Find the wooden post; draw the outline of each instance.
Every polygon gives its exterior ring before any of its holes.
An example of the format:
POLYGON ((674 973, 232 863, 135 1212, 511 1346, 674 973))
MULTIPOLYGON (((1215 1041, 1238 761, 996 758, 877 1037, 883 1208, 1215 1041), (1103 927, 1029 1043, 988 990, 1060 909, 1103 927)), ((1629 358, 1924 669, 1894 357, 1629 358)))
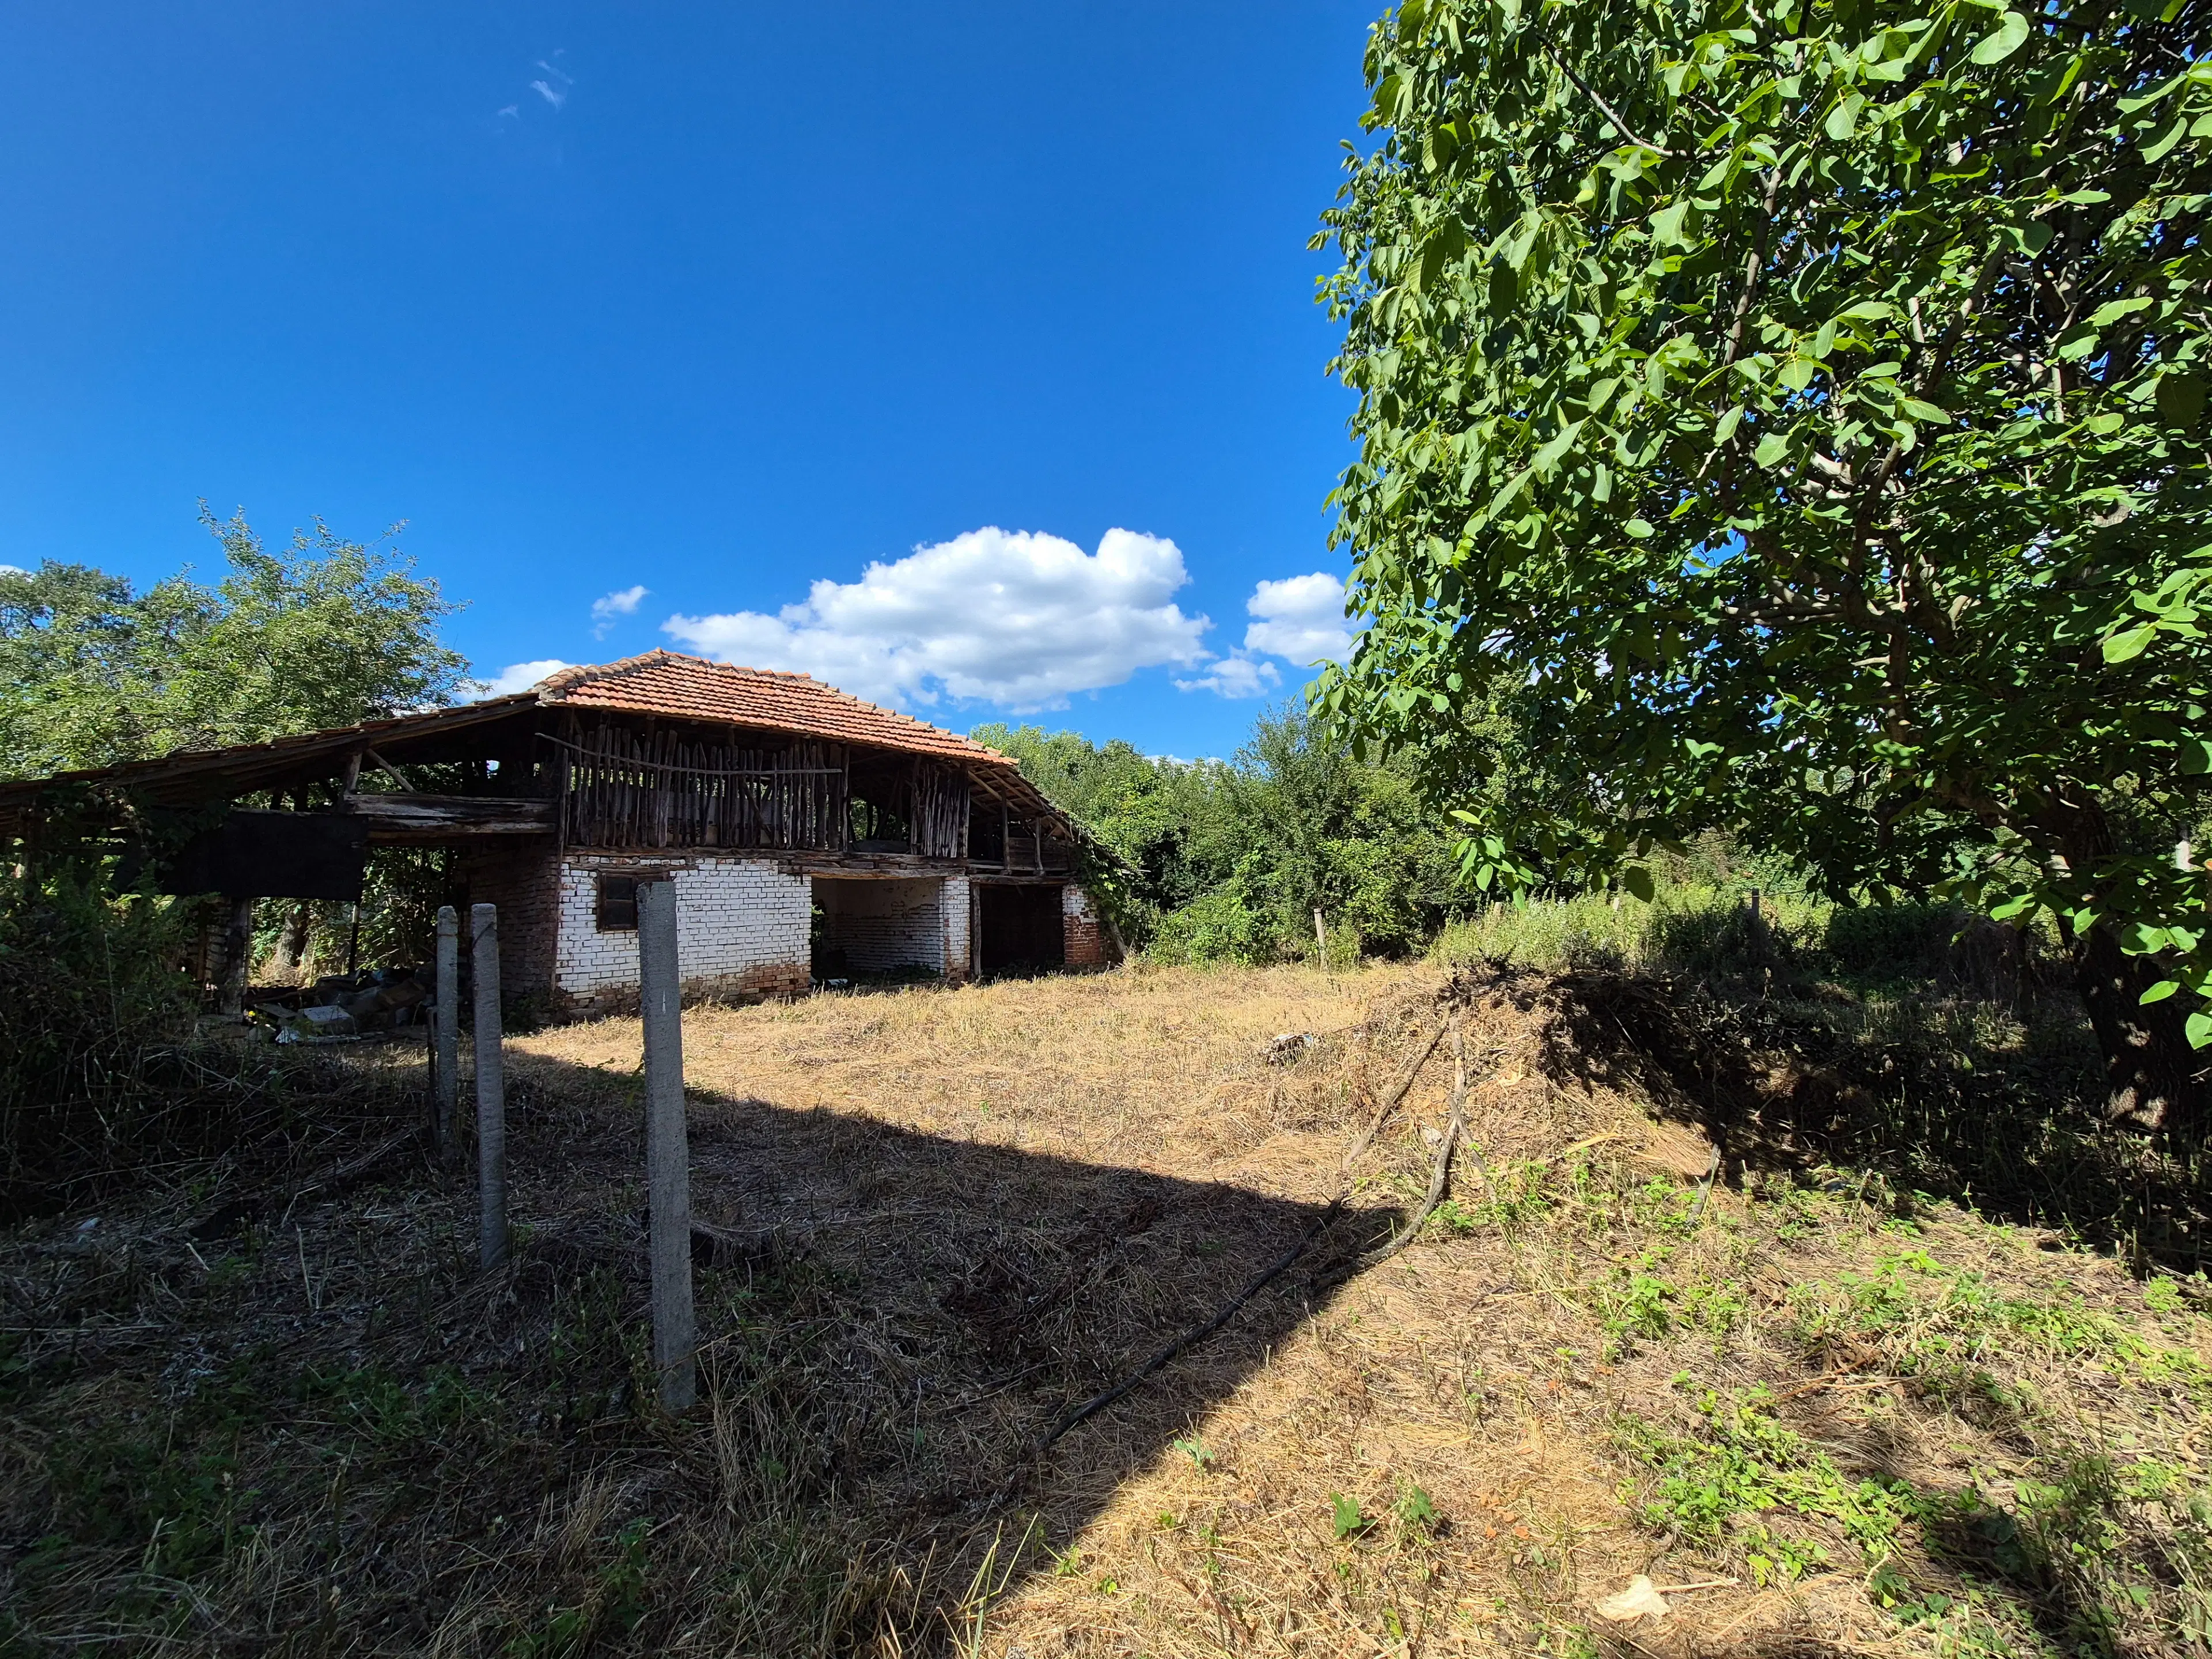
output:
POLYGON ((459 1022, 459 926, 456 910, 450 905, 440 907, 436 919, 434 969, 436 998, 432 1012, 434 1093, 433 1141, 441 1156, 450 1156, 455 1128, 459 1076, 458 1046, 459 1022))
POLYGON ((1328 940, 1322 907, 1315 907, 1313 916, 1321 965, 1325 968, 1328 964, 1328 940))
POLYGON ((1753 890, 1750 893, 1746 911, 1748 944, 1754 962, 1763 966, 1768 962, 1771 954, 1769 929, 1762 902, 1762 895, 1759 890, 1753 890))
POLYGON ((650 1276, 653 1313, 653 1352, 661 1405, 672 1413, 687 1411, 696 1401, 696 1329, 691 1264, 688 1141, 683 1069, 677 892, 673 882, 664 879, 641 883, 637 890, 646 1106, 646 1154, 648 1182, 650 1276))
POLYGON ((487 1270, 503 1265, 508 1256, 508 1239, 502 1058, 496 910, 493 904, 479 903, 471 907, 471 967, 473 978, 475 1089, 480 1201, 479 1226, 480 1267, 487 1270))
POLYGON ((223 937, 223 961, 218 990, 217 1012, 229 1016, 242 1013, 250 981, 255 901, 251 897, 232 897, 223 937))

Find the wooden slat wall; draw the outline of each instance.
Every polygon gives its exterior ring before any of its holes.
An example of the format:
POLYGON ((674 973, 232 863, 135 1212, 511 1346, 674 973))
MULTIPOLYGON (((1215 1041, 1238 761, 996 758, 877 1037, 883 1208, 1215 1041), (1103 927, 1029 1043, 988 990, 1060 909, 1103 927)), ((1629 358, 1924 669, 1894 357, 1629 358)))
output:
POLYGON ((968 780, 949 769, 922 763, 917 765, 913 784, 912 841, 914 852, 923 856, 951 859, 966 858, 970 804, 968 780))
POLYGON ((605 726, 582 731, 567 749, 567 785, 562 799, 564 844, 574 847, 657 849, 701 848, 843 850, 848 819, 845 756, 841 745, 801 743, 783 750, 749 749, 686 739, 673 732, 638 733, 624 727, 605 726))

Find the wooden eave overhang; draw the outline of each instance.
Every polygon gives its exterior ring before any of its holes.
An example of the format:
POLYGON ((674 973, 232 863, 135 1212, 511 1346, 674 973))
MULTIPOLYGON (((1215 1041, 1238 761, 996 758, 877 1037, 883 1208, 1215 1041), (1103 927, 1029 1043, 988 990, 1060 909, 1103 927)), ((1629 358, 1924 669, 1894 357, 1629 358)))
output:
MULTIPOLYGON (((600 670, 568 670, 527 690, 447 708, 420 711, 313 732, 0 783, 0 833, 16 833, 51 791, 74 787, 123 789, 156 806, 179 807, 228 800, 257 792, 300 787, 343 774, 357 760, 371 774, 385 766, 474 759, 487 753, 556 735, 557 716, 621 718, 768 738, 839 743, 856 756, 934 763, 962 774, 978 799, 1000 805, 1014 817, 1044 823, 1118 866, 1121 864, 1022 775, 1016 761, 974 741, 861 702, 801 676, 731 670, 676 653, 656 652, 600 670), (718 679, 739 674, 787 698, 800 719, 789 725, 718 712, 702 698, 671 698, 663 690, 673 673, 702 680, 710 672, 718 679)), ((347 806, 381 820, 375 839, 429 842, 470 815, 460 801, 507 799, 512 810, 484 809, 506 833, 527 833, 538 817, 516 797, 420 797, 444 811, 410 811, 403 799, 363 793, 347 806)))

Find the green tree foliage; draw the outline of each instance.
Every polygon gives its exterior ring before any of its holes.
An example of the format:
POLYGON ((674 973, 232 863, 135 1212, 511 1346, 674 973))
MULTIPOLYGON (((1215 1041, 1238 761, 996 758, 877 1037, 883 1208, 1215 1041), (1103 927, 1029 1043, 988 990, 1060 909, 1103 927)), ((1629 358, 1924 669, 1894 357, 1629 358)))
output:
POLYGON ((1322 908, 1332 930, 1377 952, 1403 952, 1425 940, 1449 915, 1457 884, 1449 838, 1436 829, 1407 763, 1357 761, 1346 744, 1319 732, 1299 708, 1264 714, 1233 760, 1188 763, 1146 757, 1121 740, 1097 748, 1079 734, 989 724, 971 735, 1021 761, 1024 774, 1134 868, 1125 926, 1161 954, 1181 959, 1263 961, 1312 949, 1314 908, 1322 908))
POLYGON ((452 700, 467 665, 440 641, 438 627, 456 608, 390 547, 343 541, 319 522, 271 552, 240 515, 222 521, 204 512, 203 520, 224 549, 228 574, 211 588, 181 573, 138 592, 128 580, 86 566, 47 561, 35 572, 0 572, 0 775, 29 776, 338 726, 452 700))
POLYGON ((2197 611, 2212 573, 2206 494, 2207 258, 2201 240, 2212 172, 2212 78, 2203 8, 2185 0, 1823 3, 1817 0, 1408 0, 1373 32, 1366 63, 1378 148, 1358 155, 1328 228, 1346 260, 1325 294, 1347 331, 1336 370, 1357 392, 1360 455, 1334 495, 1368 630, 1352 662, 1321 687, 1316 707, 1365 740, 1422 750, 1428 775, 1467 793, 1463 860, 1479 884, 1648 883, 1640 860, 1710 825, 1804 860, 1836 894, 1906 889, 2051 910, 2078 944, 2084 992, 2109 1056, 2117 1105, 2150 1117, 2194 1088, 2173 982, 2211 989, 2203 870, 2176 868, 2173 837, 2199 816, 2212 750, 2204 733, 2212 647, 2197 611), (1528 787, 1480 794, 1486 757, 1458 744, 1462 710, 1510 686, 1532 768, 1528 787))

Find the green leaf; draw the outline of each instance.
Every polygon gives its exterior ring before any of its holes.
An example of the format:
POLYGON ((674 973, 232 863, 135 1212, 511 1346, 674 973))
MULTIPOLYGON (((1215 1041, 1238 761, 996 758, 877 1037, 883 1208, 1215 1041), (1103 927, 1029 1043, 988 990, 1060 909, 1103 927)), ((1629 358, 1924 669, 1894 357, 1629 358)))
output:
POLYGON ((1854 135, 1859 113, 1865 106, 1867 100, 1862 94, 1851 93, 1840 100, 1830 112, 1824 124, 1823 131, 1827 137, 1838 143, 1849 140, 1854 135))
POLYGON ((2169 998, 2180 989, 2179 981, 2172 980, 2162 980, 2147 989, 2138 1000, 2142 1006, 2148 1006, 2169 998))
POLYGON ((1516 301, 1519 289, 1519 276, 1514 267, 1503 258, 1497 258, 1490 264, 1487 298, 1490 307, 1495 313, 1510 313, 1516 301))
POLYGON ((1621 884, 1631 895, 1647 904, 1654 901, 1656 887, 1651 872, 1644 866, 1628 866, 1621 872, 1621 884))
POLYGON ((1713 447, 1717 448, 1724 447, 1733 436, 1745 413, 1744 409, 1741 405, 1732 408, 1721 416, 1715 424, 1712 440, 1713 447))
POLYGON ((2097 309, 2087 320, 2092 328, 2103 328, 2151 305, 2154 301, 2149 295, 2141 295, 2108 302, 2097 309))
POLYGON ((2166 97, 2187 78, 2187 73, 2174 76, 2142 94, 2121 98, 2117 104, 2118 110, 2124 114, 2131 114, 2166 97))
POLYGON ((1573 447, 1583 422, 1578 420, 1567 423, 1554 437, 1538 450, 1532 459, 1532 466, 1540 476, 1550 473, 1564 456, 1573 447))
POLYGON ((1770 431, 1762 436, 1754 453, 1754 461, 1763 467, 1771 467, 1785 457, 1789 450, 1787 437, 1780 432, 1770 431))
POLYGON ((1437 1513, 1430 1496, 1419 1485, 1408 1483, 1395 1508, 1400 1520, 1409 1528, 1426 1528, 1436 1522, 1437 1513))
POLYGON ((2185 1024, 2185 1034, 2192 1047, 2201 1049, 2212 1045, 2212 1015, 2201 1009, 2189 1013, 2185 1024))
POLYGON ((2205 381, 2193 374, 2170 371, 2159 376, 2155 387, 2155 398, 2160 417, 2166 425, 2185 430, 2195 428, 2203 418, 2206 398, 2205 381))
POLYGON ((2116 664, 2130 660, 2141 654, 2156 632, 2156 624, 2152 622, 2106 637, 2102 643, 2102 654, 2106 664, 2116 664))
POLYGON ((1628 520, 1623 526, 1626 534, 1635 539, 1641 540, 1649 538, 1655 533, 1654 527, 1645 520, 1639 516, 1628 520))
POLYGON ((1334 1537, 1340 1540, 1351 1537, 1363 1529, 1367 1525, 1357 1499, 1340 1493, 1331 1493, 1334 1537))
POLYGON ((2027 41, 2031 33, 2031 25, 2027 18, 2015 12, 2008 12, 1999 27, 1977 43, 1970 53, 1971 62, 1985 66, 1996 64, 2009 57, 2027 41))
POLYGON ((2184 740, 2179 745, 2180 771, 2185 775, 2212 775, 2212 741, 2193 738, 2184 740))
POLYGON ((1533 468, 1523 468, 1497 493, 1486 511, 1486 517, 1494 520, 1501 515, 1528 485, 1533 476, 1533 468))
POLYGON ((2142 159, 2148 162, 2157 162, 2175 148, 2185 135, 2189 123, 2185 117, 2176 119, 2166 131, 2141 151, 2142 159))
POLYGON ((1777 378, 1785 389, 1793 392, 1803 391, 1810 386, 1819 372, 1819 365, 1808 358, 1793 357, 1781 365, 1777 378))
POLYGON ((1654 242, 1662 246, 1674 246, 1682 240, 1683 224, 1692 204, 1687 198, 1674 201, 1650 216, 1650 223, 1654 242))

